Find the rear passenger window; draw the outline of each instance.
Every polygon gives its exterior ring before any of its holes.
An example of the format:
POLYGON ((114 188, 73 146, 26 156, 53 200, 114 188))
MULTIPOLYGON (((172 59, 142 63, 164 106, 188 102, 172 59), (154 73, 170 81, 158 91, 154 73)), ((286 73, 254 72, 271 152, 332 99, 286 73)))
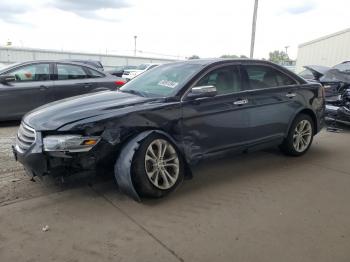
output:
POLYGON ((89 78, 97 78, 104 77, 104 74, 101 73, 95 70, 88 68, 85 69, 89 72, 89 78))
POLYGON ((196 85, 197 86, 207 86, 211 85, 216 87, 218 95, 219 94, 228 94, 237 92, 242 91, 241 86, 240 77, 238 67, 234 66, 228 66, 217 69, 216 69, 210 72, 201 79, 196 85))
POLYGON ((265 66, 251 65, 247 65, 243 67, 246 69, 247 75, 249 81, 250 89, 257 89, 274 87, 290 85, 293 85, 298 84, 293 79, 279 71, 273 68, 265 66))
POLYGON ((58 80, 71 80, 88 78, 88 76, 84 70, 83 67, 75 65, 63 64, 57 64, 57 70, 58 80))

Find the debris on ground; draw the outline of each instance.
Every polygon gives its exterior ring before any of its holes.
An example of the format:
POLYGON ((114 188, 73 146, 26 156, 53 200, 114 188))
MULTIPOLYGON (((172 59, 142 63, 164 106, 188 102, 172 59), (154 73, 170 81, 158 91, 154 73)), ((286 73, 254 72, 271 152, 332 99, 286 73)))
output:
POLYGON ((42 230, 44 232, 48 231, 49 230, 49 226, 47 225, 43 227, 42 230))

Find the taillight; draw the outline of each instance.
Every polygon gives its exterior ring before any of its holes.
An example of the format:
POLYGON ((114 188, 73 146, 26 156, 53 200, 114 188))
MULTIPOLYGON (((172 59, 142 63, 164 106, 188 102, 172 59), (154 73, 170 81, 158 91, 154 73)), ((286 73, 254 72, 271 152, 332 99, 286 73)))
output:
POLYGON ((122 86, 127 82, 123 80, 118 80, 116 82, 115 80, 115 84, 119 87, 122 86))

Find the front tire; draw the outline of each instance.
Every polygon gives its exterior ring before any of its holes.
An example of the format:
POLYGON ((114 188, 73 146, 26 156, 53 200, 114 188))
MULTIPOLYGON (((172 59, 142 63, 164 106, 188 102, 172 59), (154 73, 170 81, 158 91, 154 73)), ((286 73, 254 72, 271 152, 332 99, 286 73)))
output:
POLYGON ((135 155, 132 164, 132 179, 136 190, 140 196, 145 197, 159 198, 164 196, 171 192, 183 181, 184 175, 184 163, 182 158, 175 146, 164 136, 157 134, 152 134, 142 141, 140 146, 135 155))
POLYGON ((299 114, 294 120, 291 126, 287 136, 281 145, 280 148, 282 152, 288 155, 295 156, 300 156, 306 153, 310 147, 312 143, 314 134, 315 134, 315 129, 314 124, 312 119, 309 115, 303 114, 299 114))

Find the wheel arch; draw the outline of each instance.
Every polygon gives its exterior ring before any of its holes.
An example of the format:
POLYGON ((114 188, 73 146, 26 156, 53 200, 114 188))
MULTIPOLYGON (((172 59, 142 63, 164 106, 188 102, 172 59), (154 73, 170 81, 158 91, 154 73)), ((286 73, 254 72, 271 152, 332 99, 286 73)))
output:
POLYGON ((161 129, 154 127, 150 127, 148 128, 142 128, 138 130, 140 131, 136 133, 131 136, 125 141, 121 144, 120 145, 121 148, 125 147, 132 139, 138 136, 143 133, 148 133, 141 141, 143 140, 150 135, 154 133, 156 133, 165 136, 174 145, 176 149, 179 153, 182 158, 185 165, 185 177, 188 178, 192 178, 193 176, 192 171, 189 164, 184 151, 183 149, 169 133, 161 129))
MULTIPOLYGON (((152 134, 157 133, 165 137, 171 141, 177 149, 178 147, 171 136, 163 131, 154 129, 150 129, 139 133, 121 145, 120 155, 119 153, 114 168, 114 175, 119 188, 122 192, 136 200, 139 201, 141 200, 139 195, 135 188, 132 176, 131 168, 133 159, 135 154, 139 148, 142 141, 152 134)), ((188 168, 187 163, 184 158, 185 171, 185 175, 187 176, 188 168)), ((182 152, 178 150, 180 157, 183 157, 182 152)))
POLYGON ((316 115, 314 111, 308 108, 303 108, 296 112, 296 113, 290 121, 288 127, 286 134, 287 136, 293 122, 295 118, 301 114, 304 114, 310 116, 313 122, 314 128, 314 136, 317 132, 318 128, 318 123, 316 115))

